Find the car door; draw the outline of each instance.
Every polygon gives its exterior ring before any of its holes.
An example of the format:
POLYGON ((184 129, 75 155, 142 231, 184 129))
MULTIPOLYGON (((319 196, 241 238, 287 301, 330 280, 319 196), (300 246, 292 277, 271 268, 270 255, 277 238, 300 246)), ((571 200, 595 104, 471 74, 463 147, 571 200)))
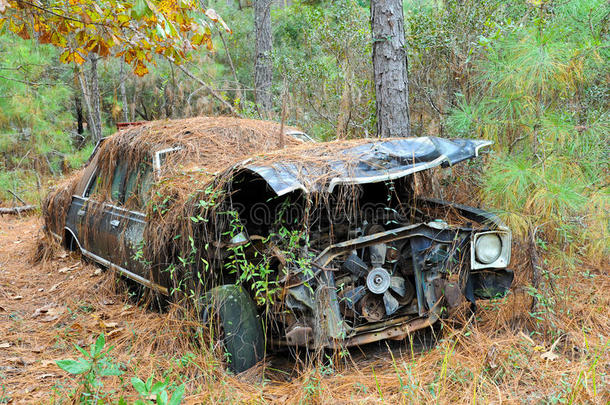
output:
POLYGON ((158 276, 150 274, 149 270, 151 266, 144 260, 144 232, 147 224, 146 220, 145 209, 150 189, 168 153, 173 152, 179 148, 172 148, 157 152, 151 157, 135 165, 129 165, 127 161, 120 161, 115 168, 111 184, 110 200, 104 203, 99 218, 96 223, 100 234, 95 241, 95 246, 101 257, 116 266, 125 275, 145 285, 165 291, 164 286, 159 286, 155 282, 163 284, 158 276))
POLYGON ((142 164, 132 167, 125 161, 120 161, 113 170, 109 190, 99 190, 100 184, 109 184, 100 180, 95 173, 83 197, 75 197, 71 209, 75 210, 74 217, 82 219, 78 223, 78 232, 83 241, 84 254, 104 265, 114 267, 124 275, 142 284, 157 289, 166 294, 166 289, 150 281, 151 277, 143 260, 143 243, 146 218, 143 212, 145 201, 144 195, 147 195, 154 177, 151 163, 142 164))
POLYGON ((144 233, 146 226, 145 206, 148 193, 153 181, 153 171, 150 162, 141 162, 138 166, 130 171, 125 181, 124 191, 121 197, 122 208, 115 207, 111 220, 111 226, 118 225, 112 229, 116 234, 116 238, 118 242, 117 256, 120 261, 119 265, 129 271, 147 279, 151 278, 147 271, 148 267, 144 258, 144 233))
MULTIPOLYGON (((94 255, 94 259, 106 265, 110 263, 118 265, 117 249, 118 241, 117 237, 119 225, 116 213, 121 211, 120 202, 126 174, 127 166, 126 162, 119 162, 114 168, 110 185, 110 190, 100 190, 101 184, 109 184, 104 182, 99 171, 94 176, 83 199, 84 203, 77 213, 77 217, 81 218, 79 231, 85 248, 89 253, 94 255), (109 200, 103 196, 111 196, 109 200)), ((73 205, 77 205, 73 200, 73 205)))
POLYGON ((103 206, 101 196, 99 172, 96 168, 91 175, 82 195, 73 195, 69 211, 66 217, 66 227, 74 233, 84 254, 96 260, 106 257, 104 235, 109 231, 109 225, 106 217, 102 215, 103 211, 103 206))
POLYGON ((126 160, 122 160, 115 166, 112 180, 109 200, 105 202, 101 215, 102 247, 102 257, 123 270, 134 274, 136 270, 129 259, 131 253, 136 249, 134 245, 141 243, 145 222, 144 214, 129 209, 125 203, 126 188, 133 182, 133 173, 137 173, 139 168, 130 166, 126 160))

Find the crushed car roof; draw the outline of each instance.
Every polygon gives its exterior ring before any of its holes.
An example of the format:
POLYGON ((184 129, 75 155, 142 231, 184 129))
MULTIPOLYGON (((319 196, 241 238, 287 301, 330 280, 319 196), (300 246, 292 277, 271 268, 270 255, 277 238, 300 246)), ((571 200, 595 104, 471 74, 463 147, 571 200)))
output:
MULTIPOLYGON (((317 143, 295 128, 283 127, 284 139, 280 140, 281 125, 275 122, 225 117, 198 117, 187 119, 146 122, 142 125, 128 128, 110 137, 100 148, 100 161, 111 163, 116 160, 117 153, 128 157, 130 162, 136 162, 140 159, 133 154, 148 154, 163 151, 176 151, 167 161, 163 174, 169 177, 181 177, 185 172, 196 173, 206 179, 216 178, 219 183, 230 180, 233 175, 242 172, 253 174, 263 179, 278 196, 297 190, 305 192, 333 191, 338 185, 363 184, 390 180, 441 165, 451 165, 477 156, 480 149, 493 143, 485 140, 450 139, 431 137, 341 140, 317 143), (283 141, 285 148, 278 147, 283 141)), ((110 163, 108 169, 110 174, 113 167, 110 163)), ((188 181, 183 186, 189 188, 188 181)))
POLYGON ((396 179, 420 171, 439 166, 448 166, 477 156, 481 148, 492 144, 491 140, 451 139, 432 137, 419 137, 417 138, 392 138, 353 142, 345 141, 336 143, 336 148, 329 148, 333 143, 303 145, 299 147, 275 151, 271 156, 251 159, 241 163, 243 170, 248 170, 261 176, 278 196, 300 189, 306 193, 326 190, 330 192, 338 185, 345 185, 371 183, 396 179))

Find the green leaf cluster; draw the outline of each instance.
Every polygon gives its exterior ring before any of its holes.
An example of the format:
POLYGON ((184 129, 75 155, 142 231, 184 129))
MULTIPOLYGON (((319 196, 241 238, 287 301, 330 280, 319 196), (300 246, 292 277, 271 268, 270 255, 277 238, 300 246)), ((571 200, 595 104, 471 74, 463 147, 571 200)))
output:
MULTIPOLYGON (((122 394, 114 390, 109 390, 104 387, 104 377, 121 377, 124 373, 123 366, 115 363, 110 355, 114 346, 106 347, 105 334, 101 334, 91 346, 89 352, 77 345, 73 346, 82 356, 75 360, 69 359, 56 361, 57 366, 71 375, 79 376, 79 385, 81 386, 79 403, 90 404, 99 404, 110 403, 127 404, 128 402, 122 394)), ((176 405, 180 404, 184 395, 185 384, 178 385, 172 392, 168 391, 174 386, 167 377, 164 381, 155 381, 152 375, 145 382, 134 376, 129 381, 140 397, 133 403, 139 405, 153 404, 164 405, 176 405)))

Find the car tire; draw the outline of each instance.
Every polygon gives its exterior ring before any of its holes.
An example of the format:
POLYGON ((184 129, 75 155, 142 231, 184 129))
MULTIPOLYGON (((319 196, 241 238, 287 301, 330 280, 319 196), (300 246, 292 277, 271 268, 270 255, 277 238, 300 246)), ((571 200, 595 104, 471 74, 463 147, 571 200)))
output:
POLYGON ((204 312, 201 317, 213 330, 217 331, 217 335, 227 356, 228 367, 235 373, 239 373, 252 367, 264 357, 265 344, 262 326, 256 310, 255 304, 242 287, 235 285, 224 285, 211 289, 205 296, 204 312))

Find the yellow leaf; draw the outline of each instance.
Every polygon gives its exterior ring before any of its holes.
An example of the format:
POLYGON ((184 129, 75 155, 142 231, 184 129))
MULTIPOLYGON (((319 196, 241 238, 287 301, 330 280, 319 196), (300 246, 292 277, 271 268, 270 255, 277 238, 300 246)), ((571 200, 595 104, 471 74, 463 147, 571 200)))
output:
POLYGON ((82 65, 85 61, 85 59, 77 52, 75 52, 73 58, 74 62, 78 63, 76 64, 82 65))
POLYGON ((10 19, 9 22, 9 30, 15 33, 16 32, 19 30, 19 26, 15 23, 14 19, 10 19))
POLYGON ((78 43, 83 44, 87 43, 89 38, 88 34, 84 31, 80 31, 76 34, 75 38, 78 43))
POLYGON ((97 41, 93 39, 91 39, 85 46, 86 49, 90 51, 94 49, 97 45, 97 41))
POLYGON ((57 32, 53 32, 53 33, 51 36, 51 43, 56 46, 61 47, 65 46, 66 42, 66 41, 65 37, 64 37, 57 32))
POLYGON ((193 35, 193 36, 191 39, 191 43, 195 46, 201 45, 203 41, 203 35, 198 33, 198 34, 193 35))
POLYGON ((122 26, 126 24, 130 21, 130 18, 126 15, 124 14, 120 14, 117 18, 117 20, 121 26, 122 26))
POLYGON ((142 63, 138 62, 135 67, 134 70, 134 74, 135 74, 140 77, 145 75, 149 72, 147 67, 142 63))
POLYGON ((109 47, 106 43, 102 42, 99 42, 99 45, 98 54, 103 57, 107 57, 110 53, 109 47))
POLYGON ((60 56, 60 62, 64 63, 68 63, 72 60, 70 51, 69 50, 65 50, 60 56))

